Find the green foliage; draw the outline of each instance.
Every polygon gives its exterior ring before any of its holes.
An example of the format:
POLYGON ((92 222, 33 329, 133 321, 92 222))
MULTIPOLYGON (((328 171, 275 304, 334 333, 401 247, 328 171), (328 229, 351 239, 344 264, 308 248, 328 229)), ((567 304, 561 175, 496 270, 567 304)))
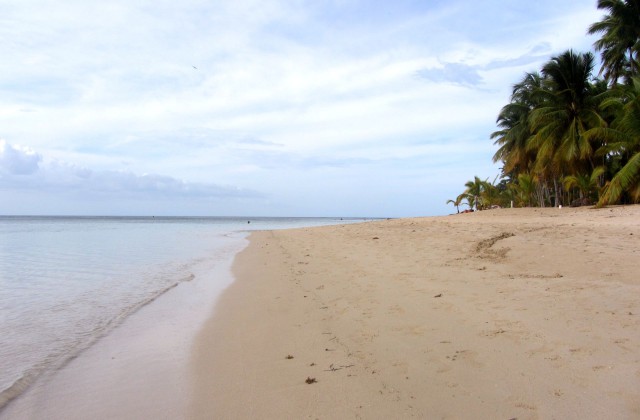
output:
POLYGON ((627 201, 636 203, 640 201, 640 78, 633 78, 631 86, 624 89, 623 94, 618 98, 609 102, 608 106, 618 109, 617 115, 610 127, 599 131, 592 131, 585 133, 589 137, 599 136, 605 140, 605 144, 598 150, 598 154, 616 161, 620 167, 612 178, 606 185, 598 204, 600 206, 617 203, 626 195, 627 201))
POLYGON ((640 202, 640 43, 640 0, 599 0, 596 7, 606 12, 602 19, 589 27, 588 33, 602 35, 593 46, 601 55, 603 81, 593 77, 595 58, 591 52, 579 53, 569 50, 552 58, 537 72, 527 73, 513 88, 510 102, 501 109, 496 122, 499 129, 490 135, 498 148, 492 161, 502 163, 502 180, 497 184, 482 180, 477 176, 465 184, 466 190, 453 203, 458 207, 462 199, 466 199, 470 208, 485 209, 495 205, 506 206, 513 200, 517 206, 540 206, 578 203, 583 204, 597 202, 598 206, 619 203, 640 202))
POLYGON ((597 8, 607 12, 600 21, 590 25, 588 34, 600 34, 601 38, 594 43, 595 50, 600 52, 603 65, 601 72, 607 81, 615 85, 620 78, 628 80, 632 77, 640 75, 638 61, 640 50, 640 4, 639 0, 598 0, 597 8))
POLYGON ((520 207, 524 206, 531 207, 533 202, 536 189, 536 183, 535 179, 531 174, 527 173, 518 174, 517 183, 513 183, 509 186, 515 193, 517 200, 516 204, 520 207))
POLYGON ((566 176, 563 180, 565 190, 578 189, 581 204, 591 204, 593 194, 597 195, 599 188, 600 178, 605 172, 605 167, 598 167, 590 174, 579 174, 566 176))
MULTIPOLYGON (((446 204, 452 204, 456 207, 457 213, 460 213, 459 206, 463 204, 463 200, 464 200, 468 199, 465 193, 461 193, 463 194, 458 195, 455 200, 450 200, 452 199, 447 200, 446 204)), ((469 206, 471 209, 471 205, 467 203, 469 206)))

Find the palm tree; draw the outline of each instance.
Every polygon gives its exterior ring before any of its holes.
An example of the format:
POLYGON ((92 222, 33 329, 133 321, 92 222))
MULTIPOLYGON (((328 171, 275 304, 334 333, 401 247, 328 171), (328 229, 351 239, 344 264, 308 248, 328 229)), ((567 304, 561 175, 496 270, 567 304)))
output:
POLYGON ((600 51, 603 65, 601 72, 607 81, 615 85, 622 76, 627 80, 640 74, 639 58, 640 50, 640 0, 599 0, 597 4, 598 9, 606 10, 607 14, 603 16, 602 20, 591 25, 588 30, 589 34, 601 33, 602 37, 594 43, 595 51, 600 51))
POLYGON ((577 54, 570 50, 551 59, 542 69, 544 79, 541 93, 544 97, 543 105, 533 110, 530 119, 534 134, 528 142, 528 149, 537 151, 535 170, 544 178, 553 180, 554 185, 555 207, 560 203, 560 186, 558 182, 564 174, 574 174, 581 170, 593 170, 596 164, 592 161, 594 146, 582 134, 590 128, 604 126, 607 122, 598 114, 598 105, 606 88, 602 83, 591 84, 590 80, 594 65, 594 56, 590 53, 577 54))
POLYGON ((503 191, 500 190, 499 186, 492 183, 487 180, 482 182, 481 201, 484 209, 491 208, 496 205, 500 206, 504 204, 504 200, 503 191))
POLYGON ((538 158, 542 157, 541 164, 545 165, 556 159, 555 163, 567 163, 572 164, 579 160, 586 160, 594 153, 590 143, 585 140, 581 133, 590 128, 604 125, 604 120, 599 116, 595 94, 602 93, 602 86, 595 87, 590 81, 594 65, 594 57, 592 53, 577 54, 570 50, 560 55, 554 57, 543 67, 542 72, 545 77, 545 87, 547 103, 532 112, 532 125, 536 132, 532 143, 538 147, 538 158))
POLYGON ((456 207, 457 213, 460 213, 459 207, 462 203, 463 205, 462 201, 467 198, 465 193, 461 193, 463 194, 458 195, 455 200, 450 200, 452 199, 447 200, 446 204, 452 204, 456 207))
POLYGON ((602 19, 589 27, 589 34, 600 34, 601 38, 593 44, 601 56, 603 81, 593 78, 595 59, 593 53, 576 53, 570 50, 551 58, 538 73, 528 73, 513 88, 509 104, 502 108, 496 122, 499 129, 490 135, 498 149, 493 157, 493 162, 503 162, 501 185, 493 185, 476 177, 465 184, 465 193, 470 206, 480 210, 498 200, 506 203, 506 191, 521 204, 532 205, 534 198, 541 207, 555 201, 555 207, 563 200, 571 200, 573 194, 579 194, 582 202, 599 194, 598 205, 620 202, 640 202, 640 0, 598 0, 597 8, 606 12, 602 19))
POLYGON ((526 147, 528 141, 532 134, 532 130, 529 120, 531 111, 540 105, 536 95, 540 91, 542 78, 538 73, 527 73, 520 83, 514 85, 511 97, 511 102, 502 109, 497 119, 499 130, 491 134, 491 139, 496 139, 493 143, 500 146, 493 158, 494 163, 502 160, 504 164, 502 169, 503 175, 528 169, 535 156, 526 147))
POLYGON ((620 160, 620 168, 606 185, 598 202, 598 206, 602 206, 617 203, 625 193, 629 194, 630 201, 640 202, 640 77, 632 79, 633 86, 624 90, 624 94, 617 98, 612 98, 603 103, 604 107, 617 109, 617 117, 612 123, 610 127, 601 127, 590 130, 584 136, 588 138, 597 137, 606 139, 607 143, 598 150, 598 154, 605 154, 611 159, 620 160))
POLYGON ((598 167, 590 174, 579 174, 566 176, 563 181, 564 186, 567 191, 573 188, 577 188, 579 192, 579 201, 580 205, 586 205, 591 202, 589 197, 591 193, 597 190, 599 185, 599 180, 605 171, 605 167, 598 167))
POLYGON ((476 210, 480 210, 482 207, 481 195, 485 185, 483 181, 478 177, 474 175, 474 180, 471 180, 464 184, 466 188, 465 194, 472 209, 475 205, 476 210))
POLYGON ((511 187, 515 192, 519 205, 524 205, 528 207, 532 207, 532 199, 536 191, 536 185, 535 178, 531 174, 527 173, 520 173, 517 179, 517 183, 513 183, 511 187))

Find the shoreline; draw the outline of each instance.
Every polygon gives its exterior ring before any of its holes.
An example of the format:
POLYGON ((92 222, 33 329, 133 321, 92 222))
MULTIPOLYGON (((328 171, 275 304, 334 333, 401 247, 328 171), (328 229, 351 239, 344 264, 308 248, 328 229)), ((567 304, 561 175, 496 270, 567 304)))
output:
POLYGON ((602 417, 631 418, 640 416, 640 304, 640 282, 633 264, 640 254, 640 205, 599 209, 509 209, 418 219, 399 219, 359 224, 252 233, 249 246, 233 261, 234 283, 222 293, 214 312, 195 339, 191 365, 194 392, 189 410, 189 418, 247 418, 341 418, 439 417, 444 418, 571 418, 602 417))
MULTIPOLYGON (((259 229, 279 229, 337 222, 335 218, 254 218, 248 229, 243 225, 248 222, 242 218, 240 225, 228 223, 221 229, 214 229, 211 238, 205 233, 198 240, 207 237, 207 241, 193 249, 199 256, 191 258, 189 264, 181 264, 185 278, 149 301, 142 302, 121 319, 117 318, 104 330, 93 329, 90 344, 64 354, 61 362, 44 364, 34 379, 14 397, 0 408, 0 418, 86 418, 87 411, 102 418, 157 418, 171 414, 175 418, 181 418, 187 410, 193 391, 188 362, 192 351, 191 347, 202 325, 211 316, 219 296, 234 280, 231 268, 235 255, 247 246, 250 232, 259 229)), ((353 223, 361 219, 346 219, 345 223, 353 223)), ((184 236, 175 239, 184 240, 184 236)))
POLYGON ((209 317, 223 290, 235 281, 230 271, 233 259, 248 243, 243 233, 232 238, 227 236, 216 254, 190 269, 191 280, 181 282, 139 308, 106 334, 65 362, 60 368, 46 372, 38 378, 22 393, 0 410, 0 419, 45 418, 59 419, 112 418, 126 419, 157 418, 182 418, 187 409, 192 391, 187 362, 191 353, 191 346, 200 328, 209 317))

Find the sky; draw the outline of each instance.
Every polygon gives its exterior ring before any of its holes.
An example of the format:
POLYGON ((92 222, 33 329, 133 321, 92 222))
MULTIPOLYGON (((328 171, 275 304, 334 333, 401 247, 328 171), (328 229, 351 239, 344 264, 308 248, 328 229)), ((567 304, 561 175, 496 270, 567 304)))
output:
POLYGON ((571 48, 581 52, 591 50, 595 38, 586 35, 588 26, 602 17, 593 0, 482 0, 395 0, 256 0, 109 0, 0 0, 0 215, 124 215, 397 217, 443 215, 456 211, 447 201, 464 191, 464 183, 475 176, 492 181, 501 171, 491 158, 497 149, 490 138, 499 110, 508 103, 512 85, 553 57, 571 48))

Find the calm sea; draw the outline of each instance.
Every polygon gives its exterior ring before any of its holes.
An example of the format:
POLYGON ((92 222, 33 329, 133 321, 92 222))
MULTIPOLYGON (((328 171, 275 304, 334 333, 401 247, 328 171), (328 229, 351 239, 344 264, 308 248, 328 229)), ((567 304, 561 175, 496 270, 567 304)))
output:
POLYGON ((43 374, 57 369, 106 334, 134 312, 182 282, 190 281, 197 269, 225 256, 232 255, 244 246, 247 231, 315 226, 357 222, 363 219, 310 218, 187 218, 114 217, 0 217, 0 409, 43 374))

